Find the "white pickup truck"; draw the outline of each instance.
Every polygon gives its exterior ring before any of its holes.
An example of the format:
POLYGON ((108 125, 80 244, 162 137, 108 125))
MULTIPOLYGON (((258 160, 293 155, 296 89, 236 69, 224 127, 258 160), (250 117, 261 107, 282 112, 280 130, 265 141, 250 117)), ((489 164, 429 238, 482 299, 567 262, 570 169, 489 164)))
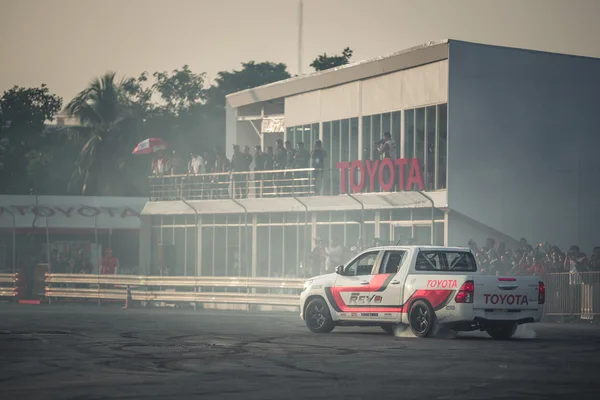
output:
POLYGON ((545 285, 538 276, 517 276, 513 277, 480 275, 474 254, 467 248, 422 246, 387 246, 366 249, 347 263, 336 268, 337 272, 312 278, 306 281, 300 299, 301 316, 310 330, 316 333, 329 333, 337 326, 381 326, 387 333, 392 333, 396 324, 408 324, 417 337, 431 336, 440 325, 456 331, 485 330, 493 339, 508 339, 513 335, 518 325, 541 321, 545 299, 545 285))

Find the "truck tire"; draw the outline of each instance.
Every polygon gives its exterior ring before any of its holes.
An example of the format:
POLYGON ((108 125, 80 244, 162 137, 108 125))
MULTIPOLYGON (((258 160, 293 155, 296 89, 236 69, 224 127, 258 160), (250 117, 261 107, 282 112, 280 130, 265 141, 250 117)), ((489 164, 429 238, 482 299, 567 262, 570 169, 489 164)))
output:
POLYGON ((422 300, 417 300, 411 306, 409 312, 409 321, 410 327, 414 335, 421 338, 427 337, 434 333, 436 325, 436 317, 434 311, 430 305, 430 304, 422 300))
POLYGON ((394 325, 390 324, 384 324, 386 325, 381 325, 382 330, 388 334, 394 334, 394 325))
POLYGON ((315 298, 310 301, 306 308, 305 315, 305 322, 309 330, 315 333, 329 333, 336 327, 333 321, 327 303, 321 298, 315 298))
POLYGON ((503 322, 501 323, 497 323, 491 324, 486 327, 486 331, 493 339, 498 340, 506 340, 511 338, 514 334, 517 328, 517 324, 512 322, 503 322))

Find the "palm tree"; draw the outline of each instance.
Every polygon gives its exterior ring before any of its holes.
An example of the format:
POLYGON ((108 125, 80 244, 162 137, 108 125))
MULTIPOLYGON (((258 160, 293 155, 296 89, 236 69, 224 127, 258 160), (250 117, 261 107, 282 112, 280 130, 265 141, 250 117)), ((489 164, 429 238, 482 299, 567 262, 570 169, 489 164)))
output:
POLYGON ((86 89, 77 94, 66 106, 66 112, 70 115, 78 118, 82 126, 82 131, 88 139, 81 150, 76 163, 76 167, 70 183, 71 188, 81 188, 82 195, 130 195, 132 186, 126 176, 126 165, 131 159, 131 150, 139 138, 137 134, 136 119, 132 111, 132 107, 123 87, 123 81, 115 83, 115 72, 110 72, 93 80, 86 89))

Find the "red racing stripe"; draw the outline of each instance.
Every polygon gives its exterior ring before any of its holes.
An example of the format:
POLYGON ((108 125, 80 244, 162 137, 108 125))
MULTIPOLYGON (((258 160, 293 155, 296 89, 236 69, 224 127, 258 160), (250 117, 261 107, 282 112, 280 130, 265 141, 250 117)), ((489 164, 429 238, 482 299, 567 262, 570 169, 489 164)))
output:
POLYGON ((453 291, 451 290, 417 290, 411 297, 409 300, 414 301, 421 299, 425 299, 428 300, 434 310, 436 309, 445 302, 453 291))

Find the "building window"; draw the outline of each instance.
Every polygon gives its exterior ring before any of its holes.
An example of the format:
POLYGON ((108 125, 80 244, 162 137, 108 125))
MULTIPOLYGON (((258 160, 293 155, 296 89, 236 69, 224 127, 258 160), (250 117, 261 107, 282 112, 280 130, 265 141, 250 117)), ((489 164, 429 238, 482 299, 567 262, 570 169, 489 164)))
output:
POLYGON ((447 104, 442 104, 437 106, 437 159, 437 174, 435 186, 436 189, 446 189, 447 181, 447 104))
POLYGON ((432 190, 435 188, 434 183, 435 170, 436 126, 436 106, 426 107, 425 130, 426 130, 425 141, 425 152, 423 176, 426 190, 432 190))
POLYGON ((415 149, 414 158, 417 158, 422 164, 425 159, 425 108, 419 108, 415 110, 415 139, 414 137, 415 149))
POLYGON ((404 120, 405 122, 405 130, 403 148, 403 158, 414 158, 414 139, 415 117, 415 111, 411 109, 404 112, 405 116, 404 120))

